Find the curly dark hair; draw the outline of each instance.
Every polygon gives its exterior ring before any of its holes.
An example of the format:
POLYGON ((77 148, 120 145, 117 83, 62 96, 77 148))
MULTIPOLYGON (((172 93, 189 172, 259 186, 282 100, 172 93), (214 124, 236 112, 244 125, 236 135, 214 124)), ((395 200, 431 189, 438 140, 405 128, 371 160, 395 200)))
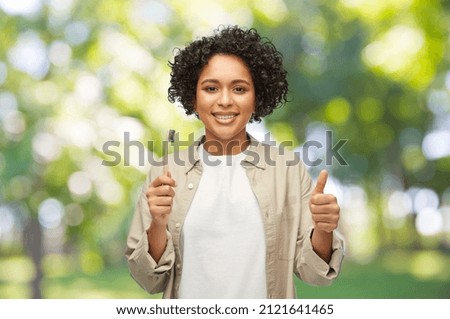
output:
POLYGON ((170 86, 168 90, 168 98, 171 103, 180 102, 187 115, 193 114, 197 82, 202 69, 208 62, 211 57, 217 54, 227 54, 234 55, 242 59, 249 69, 254 83, 256 100, 255 112, 250 121, 261 121, 261 118, 272 113, 275 108, 287 102, 287 94, 288 90, 287 73, 282 64, 283 62, 282 55, 268 39, 262 38, 254 28, 246 30, 236 26, 230 26, 217 28, 212 35, 189 43, 184 49, 177 48, 173 63, 169 61, 169 66, 172 68, 170 86))

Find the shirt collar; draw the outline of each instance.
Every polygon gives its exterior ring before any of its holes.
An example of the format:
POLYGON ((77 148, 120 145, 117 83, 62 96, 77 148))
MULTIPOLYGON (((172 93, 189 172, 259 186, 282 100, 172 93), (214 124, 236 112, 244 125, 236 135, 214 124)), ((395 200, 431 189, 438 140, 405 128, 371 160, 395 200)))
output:
MULTIPOLYGON (((247 149, 246 152, 247 152, 247 156, 245 157, 244 162, 259 168, 261 169, 265 169, 266 165, 264 159, 265 154, 264 150, 264 146, 260 141, 256 140, 253 136, 248 133, 247 134, 250 140, 250 144, 247 149)), ((244 166, 246 166, 245 163, 244 166)))
MULTIPOLYGON (((247 132, 250 142, 248 147, 245 151, 247 154, 243 161, 244 162, 243 166, 245 167, 251 165, 257 167, 261 169, 265 169, 266 165, 264 161, 264 145, 247 132)), ((185 155, 184 161, 186 174, 194 167, 200 164, 200 157, 198 149, 200 145, 204 142, 205 136, 203 135, 194 142, 194 143, 189 146, 185 155)))

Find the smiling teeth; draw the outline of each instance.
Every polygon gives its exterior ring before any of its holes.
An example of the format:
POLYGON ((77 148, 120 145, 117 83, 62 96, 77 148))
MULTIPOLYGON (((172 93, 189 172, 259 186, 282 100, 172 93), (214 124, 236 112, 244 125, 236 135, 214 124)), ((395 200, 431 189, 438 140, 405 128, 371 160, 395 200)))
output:
POLYGON ((217 118, 223 120, 231 119, 235 116, 233 115, 216 115, 217 118))

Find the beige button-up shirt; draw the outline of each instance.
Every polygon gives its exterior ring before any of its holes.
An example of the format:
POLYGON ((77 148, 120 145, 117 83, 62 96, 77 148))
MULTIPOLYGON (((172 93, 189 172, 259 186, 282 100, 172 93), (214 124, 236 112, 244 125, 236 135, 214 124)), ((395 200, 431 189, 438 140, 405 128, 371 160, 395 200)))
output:
MULTIPOLYGON (((266 262, 267 298, 296 298, 293 273, 305 282, 314 285, 330 285, 339 273, 344 254, 344 244, 337 232, 333 232, 332 255, 329 265, 313 251, 311 242, 312 220, 309 208, 309 198, 314 187, 309 174, 298 156, 294 152, 261 143, 250 136, 250 144, 246 151, 247 155, 241 164, 245 169, 252 189, 260 206, 264 228, 266 244, 266 262)), ((163 165, 155 165, 151 167, 138 201, 127 241, 126 255, 132 277, 150 294, 164 292, 164 298, 178 298, 178 291, 183 270, 182 253, 180 249, 180 240, 184 220, 200 181, 202 173, 202 166, 197 149, 202 139, 199 139, 186 150, 170 154, 168 159, 169 169, 173 179, 177 182, 167 233, 168 240, 165 251, 157 264, 148 252, 147 231, 152 221, 145 193, 150 183, 158 176, 163 174, 163 165)), ((235 272, 240 269, 229 269, 235 272)))

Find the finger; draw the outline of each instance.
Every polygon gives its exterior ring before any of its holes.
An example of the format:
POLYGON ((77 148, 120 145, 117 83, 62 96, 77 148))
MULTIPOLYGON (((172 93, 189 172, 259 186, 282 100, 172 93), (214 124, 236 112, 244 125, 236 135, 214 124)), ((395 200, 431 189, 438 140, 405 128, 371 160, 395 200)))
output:
POLYGON ((339 216, 334 214, 314 214, 312 218, 313 218, 314 222, 321 222, 333 224, 337 224, 339 220, 339 216))
POLYGON ((326 170, 322 170, 319 175, 316 184, 316 186, 313 191, 312 194, 323 194, 324 189, 327 181, 328 176, 328 172, 326 170))
POLYGON ((155 199, 153 202, 154 205, 158 207, 165 206, 172 206, 173 201, 173 197, 165 196, 161 196, 156 198, 155 199))
POLYGON ((331 194, 314 194, 313 196, 312 194, 310 201, 312 204, 319 205, 323 205, 337 203, 337 200, 335 196, 331 194))
POLYGON ((340 209, 339 205, 335 204, 330 204, 320 205, 310 204, 310 210, 312 214, 332 214, 339 215, 340 209))
POLYGON ((176 187, 176 181, 173 179, 172 178, 171 172, 167 169, 165 173, 166 176, 170 178, 173 182, 173 185, 170 186, 176 187))
POLYGON ((167 185, 160 185, 159 187, 153 188, 149 191, 151 195, 156 196, 168 196, 173 197, 175 194, 175 192, 171 186, 167 185))
POLYGON ((310 209, 312 214, 326 214, 330 213, 330 209, 324 205, 319 205, 311 204, 310 209))
POLYGON ((175 188, 176 184, 175 180, 170 177, 172 176, 164 175, 160 175, 153 180, 150 185, 152 187, 157 187, 161 185, 169 185, 175 188))
POLYGON ((172 206, 172 202, 170 197, 162 197, 162 199, 157 201, 153 201, 148 203, 148 206, 152 215, 158 215, 166 213, 170 213, 172 206))
POLYGON ((312 204, 312 205, 310 208, 312 214, 337 214, 339 213, 339 209, 332 205, 316 205, 312 204))

